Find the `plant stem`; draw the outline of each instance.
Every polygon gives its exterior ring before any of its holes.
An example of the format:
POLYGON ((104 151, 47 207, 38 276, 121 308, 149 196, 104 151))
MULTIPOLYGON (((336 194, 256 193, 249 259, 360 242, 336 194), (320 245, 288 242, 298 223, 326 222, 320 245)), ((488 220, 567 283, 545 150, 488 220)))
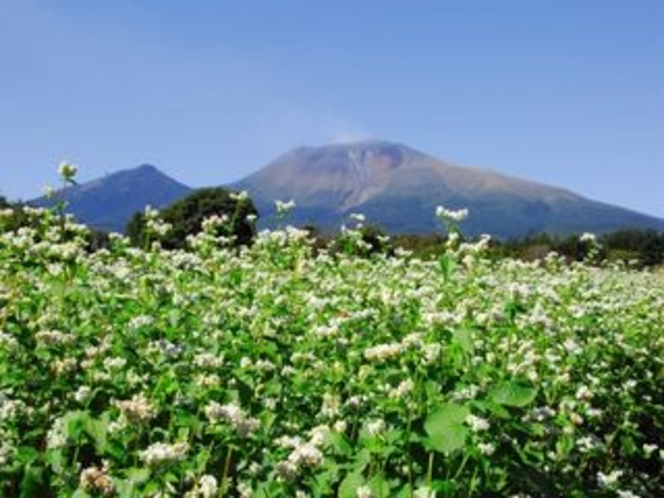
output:
POLYGON ((431 498, 432 496, 432 479, 434 459, 435 454, 432 450, 429 455, 429 458, 427 474, 427 498, 431 498))
POLYGON ((470 455, 469 453, 465 453, 467 454, 463 457, 462 461, 453 478, 455 480, 460 476, 467 462, 470 455))
POLYGON ((221 496, 225 495, 227 488, 227 480, 229 472, 231 460, 233 449, 231 445, 229 445, 227 451, 224 466, 221 485, 220 489, 221 491, 221 496))

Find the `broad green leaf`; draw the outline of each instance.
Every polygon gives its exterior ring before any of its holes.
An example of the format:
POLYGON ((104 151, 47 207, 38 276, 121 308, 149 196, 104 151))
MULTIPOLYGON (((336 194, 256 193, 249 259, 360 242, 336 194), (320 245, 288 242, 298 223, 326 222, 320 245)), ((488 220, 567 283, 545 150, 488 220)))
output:
POLYGON ((63 424, 65 428, 65 434, 68 439, 76 441, 85 431, 90 418, 89 412, 85 411, 70 411, 63 417, 63 424))
POLYGON ((468 329, 456 329, 453 333, 454 340, 460 347, 465 353, 472 353, 474 350, 473 338, 473 334, 472 330, 468 329))
POLYGON ((532 387, 518 381, 511 380, 500 383, 489 392, 489 398, 495 403, 507 406, 516 407, 523 407, 533 402, 537 394, 538 390, 536 387, 532 387))
POLYGON ((382 473, 378 473, 371 478, 368 483, 372 493, 372 497, 381 498, 387 498, 391 496, 390 489, 390 485, 389 483, 382 473))
POLYGON ((150 473, 149 469, 145 468, 141 468, 131 467, 127 472, 127 476, 129 480, 133 484, 142 484, 148 481, 150 477, 150 473))
POLYGON ((440 406, 430 413, 425 422, 424 427, 429 438, 428 442, 433 450, 443 453, 450 453, 463 447, 467 436, 467 429, 463 423, 470 412, 467 407, 449 403, 440 406))
POLYGON ((90 437, 94 440, 96 449, 98 453, 102 454, 106 453, 108 446, 107 436, 110 417, 109 413, 106 412, 98 419, 87 418, 86 423, 86 431, 90 437))
POLYGON ((39 451, 34 448, 30 446, 22 446, 18 448, 15 457, 19 461, 24 465, 29 464, 35 461, 39 458, 39 451))

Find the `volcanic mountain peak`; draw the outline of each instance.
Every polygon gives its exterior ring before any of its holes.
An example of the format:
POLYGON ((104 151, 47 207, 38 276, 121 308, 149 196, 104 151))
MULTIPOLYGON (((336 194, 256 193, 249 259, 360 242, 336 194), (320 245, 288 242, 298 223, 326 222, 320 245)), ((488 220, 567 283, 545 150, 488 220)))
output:
POLYGON ((269 227, 274 200, 294 199, 298 205, 292 222, 313 224, 330 229, 337 229, 350 212, 363 212, 370 221, 392 232, 429 232, 439 229, 433 214, 438 204, 454 208, 468 207, 472 214, 465 226, 468 233, 486 232, 503 238, 541 232, 563 233, 589 231, 603 232, 626 227, 663 227, 664 221, 589 200, 567 190, 501 174, 493 171, 452 165, 403 145, 380 140, 314 147, 299 147, 283 155, 257 172, 234 184, 232 188, 247 189, 269 227))
POLYGON ((386 192, 396 192, 426 195, 434 191, 435 195, 480 195, 486 192, 510 194, 533 200, 554 197, 579 198, 574 193, 503 175, 490 171, 452 165, 400 144, 379 140, 315 147, 301 147, 288 152, 258 172, 239 182, 238 186, 251 186, 252 192, 262 196, 277 198, 293 198, 301 205, 311 206, 326 205, 331 201, 335 202, 335 210, 342 212, 360 205, 386 192))

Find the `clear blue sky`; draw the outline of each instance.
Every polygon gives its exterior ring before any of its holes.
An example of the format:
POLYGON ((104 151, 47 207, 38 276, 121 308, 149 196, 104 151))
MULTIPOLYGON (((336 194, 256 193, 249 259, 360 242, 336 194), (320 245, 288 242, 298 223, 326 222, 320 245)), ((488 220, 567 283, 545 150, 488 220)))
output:
POLYGON ((454 163, 487 168, 567 188, 592 198, 664 217, 664 2, 660 0, 0 0, 0 193, 13 199, 39 196, 42 186, 55 183, 57 162, 65 158, 79 164, 81 181, 148 162, 190 186, 226 183, 253 172, 292 147, 371 137, 397 141, 454 163))

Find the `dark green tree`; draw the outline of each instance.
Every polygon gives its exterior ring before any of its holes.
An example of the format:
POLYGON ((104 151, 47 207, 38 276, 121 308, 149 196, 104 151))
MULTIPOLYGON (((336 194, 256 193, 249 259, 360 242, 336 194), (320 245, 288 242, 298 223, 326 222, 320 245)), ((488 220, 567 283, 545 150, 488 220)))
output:
POLYGON ((653 230, 622 230, 604 235, 601 240, 602 244, 606 246, 612 259, 637 259, 642 266, 656 266, 664 263, 664 232, 657 232, 653 230))
MULTIPOLYGON (((199 233, 202 228, 202 223, 205 219, 215 215, 222 217, 227 217, 228 221, 221 229, 227 231, 222 234, 235 236, 235 245, 245 245, 251 242, 255 234, 255 222, 247 218, 251 215, 257 217, 258 213, 251 199, 231 192, 222 188, 203 188, 176 202, 159 212, 159 219, 173 226, 171 230, 161 239, 163 247, 173 249, 185 247, 187 236, 199 233)), ((134 244, 139 245, 144 244, 146 237, 146 226, 144 213, 135 213, 128 225, 126 230, 128 235, 134 244)))
POLYGON ((28 224, 28 218, 23 210, 23 204, 19 202, 10 202, 4 197, 0 196, 0 209, 9 209, 13 212, 8 216, 3 218, 2 222, 0 224, 0 230, 7 231, 13 231, 28 224))

